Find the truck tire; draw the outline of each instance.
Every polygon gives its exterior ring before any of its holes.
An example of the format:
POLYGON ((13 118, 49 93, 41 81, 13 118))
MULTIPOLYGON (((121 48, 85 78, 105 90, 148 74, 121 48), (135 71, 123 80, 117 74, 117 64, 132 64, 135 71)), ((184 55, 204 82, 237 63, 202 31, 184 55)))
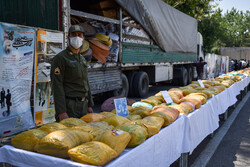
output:
POLYGON ((146 72, 141 71, 137 73, 134 78, 133 83, 133 91, 135 96, 138 97, 143 97, 148 93, 149 87, 149 78, 146 72))
POLYGON ((193 68, 191 67, 187 67, 188 77, 188 84, 190 84, 192 82, 193 78, 193 68))
POLYGON ((182 67, 181 70, 181 78, 179 80, 180 85, 182 86, 186 86, 188 83, 188 73, 186 68, 184 67, 182 67))
POLYGON ((129 85, 129 90, 128 95, 129 97, 133 97, 134 96, 133 89, 133 82, 135 75, 139 72, 135 71, 130 71, 127 75, 127 77, 129 85))
POLYGON ((118 96, 127 97, 128 96, 129 86, 128 80, 125 74, 122 73, 121 77, 122 81, 122 87, 123 88, 119 89, 113 91, 114 96, 118 96))

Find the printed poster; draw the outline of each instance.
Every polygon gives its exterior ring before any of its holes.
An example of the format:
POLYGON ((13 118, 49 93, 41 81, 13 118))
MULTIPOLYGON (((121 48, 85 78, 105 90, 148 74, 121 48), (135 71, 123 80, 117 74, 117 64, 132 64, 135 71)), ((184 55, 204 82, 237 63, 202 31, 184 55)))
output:
POLYGON ((34 77, 35 84, 34 97, 34 101, 35 121, 36 125, 40 125, 52 122, 56 121, 55 120, 55 113, 54 106, 53 97, 51 93, 51 89, 50 74, 51 64, 54 56, 64 49, 63 38, 63 33, 61 32, 51 32, 43 30, 38 30, 37 33, 37 41, 35 67, 35 73, 34 77))
POLYGON ((35 126, 31 111, 30 99, 31 95, 31 88, 32 80, 34 51, 35 43, 35 30, 31 28, 23 28, 15 25, 0 23, 0 82, 1 96, 0 103, 1 101, 0 114, 0 136, 7 136, 26 130, 35 126))

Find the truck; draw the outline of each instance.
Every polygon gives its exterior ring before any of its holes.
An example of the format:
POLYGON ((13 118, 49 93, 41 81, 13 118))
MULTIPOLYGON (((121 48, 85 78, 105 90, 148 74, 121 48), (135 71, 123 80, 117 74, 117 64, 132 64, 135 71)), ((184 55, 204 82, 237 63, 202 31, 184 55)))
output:
POLYGON ((4 0, 0 2, 0 21, 5 22, 62 31, 66 34, 64 40, 67 45, 67 38, 68 30, 71 25, 78 24, 83 26, 87 29, 109 36, 113 41, 111 48, 111 52, 106 63, 101 63, 97 61, 88 63, 88 73, 91 91, 93 95, 104 94, 111 94, 115 96, 144 97, 149 89, 149 85, 161 82, 172 82, 181 85, 187 85, 197 76, 195 68, 195 64, 199 57, 203 57, 202 48, 202 36, 197 30, 197 20, 181 12, 160 0, 86 0, 81 2, 74 0, 32 0, 14 1, 4 0))

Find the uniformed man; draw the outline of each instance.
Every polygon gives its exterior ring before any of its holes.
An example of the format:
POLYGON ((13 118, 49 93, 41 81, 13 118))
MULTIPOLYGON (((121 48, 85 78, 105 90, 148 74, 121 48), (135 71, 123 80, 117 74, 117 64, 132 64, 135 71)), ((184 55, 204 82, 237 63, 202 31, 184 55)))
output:
POLYGON ((93 111, 92 106, 94 105, 88 81, 87 64, 85 59, 79 52, 84 39, 84 31, 82 27, 78 25, 74 25, 70 27, 68 36, 69 46, 64 50, 54 57, 51 68, 51 75, 52 89, 54 97, 56 116, 56 120, 60 121, 69 117, 79 118, 83 116, 88 113, 92 113, 93 111))

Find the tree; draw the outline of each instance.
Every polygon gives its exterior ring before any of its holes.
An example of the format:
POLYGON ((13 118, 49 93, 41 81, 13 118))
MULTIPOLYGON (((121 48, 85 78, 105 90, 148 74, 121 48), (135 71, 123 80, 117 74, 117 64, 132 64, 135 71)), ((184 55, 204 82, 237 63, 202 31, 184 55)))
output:
POLYGON ((245 45, 244 42, 248 37, 249 39, 250 23, 250 12, 248 11, 245 13, 241 12, 243 11, 238 11, 234 8, 232 8, 231 11, 227 11, 224 17, 223 23, 225 31, 225 37, 223 40, 226 44, 227 47, 240 47, 245 45))
POLYGON ((211 5, 214 3, 211 3, 219 0, 163 0, 163 1, 177 9, 193 17, 198 20, 204 19, 203 18, 207 15, 208 15, 217 4, 211 5))
POLYGON ((223 19, 222 12, 222 10, 221 9, 217 9, 212 15, 209 15, 198 22, 198 30, 203 36, 203 40, 204 52, 207 53, 212 51, 212 50, 216 51, 219 49, 216 47, 220 46, 224 46, 225 45, 221 40, 224 36, 224 29, 221 23, 223 19))

